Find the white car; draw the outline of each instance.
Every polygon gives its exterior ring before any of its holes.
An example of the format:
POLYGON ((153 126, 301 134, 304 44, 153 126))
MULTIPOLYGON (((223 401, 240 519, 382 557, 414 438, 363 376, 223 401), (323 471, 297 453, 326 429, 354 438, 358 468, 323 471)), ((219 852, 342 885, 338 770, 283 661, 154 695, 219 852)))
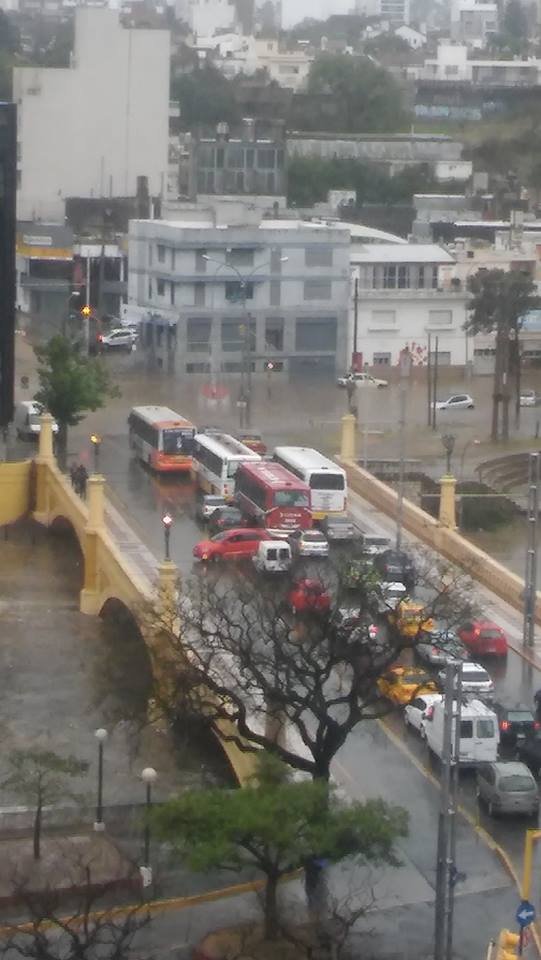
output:
POLYGON ((435 401, 435 409, 441 411, 451 409, 473 409, 475 405, 473 398, 469 395, 463 394, 451 395, 448 399, 441 401, 435 401))
POLYGON ((417 696, 405 707, 403 717, 405 725, 415 730, 424 738, 425 734, 424 723, 426 712, 433 704, 442 700, 442 694, 426 694, 417 696))
POLYGON ((109 349, 122 349, 131 350, 137 339, 137 333, 129 328, 118 328, 110 331, 109 333, 100 335, 99 342, 102 348, 109 349))
POLYGON ((329 554, 329 542, 321 531, 313 529, 305 530, 298 529, 288 537, 292 552, 297 556, 302 557, 327 557, 329 554))
POLYGON ((384 388, 388 386, 388 380, 378 379, 366 373, 350 373, 343 377, 337 379, 337 386, 342 387, 346 387, 349 383, 353 383, 357 386, 364 386, 380 388, 384 388))
MULTIPOLYGON (((494 685, 490 676, 483 666, 474 662, 462 662, 461 667, 462 693, 474 693, 479 696, 489 696, 493 694, 494 690, 494 685)), ((443 668, 438 674, 438 679, 441 685, 445 684, 446 671, 443 668)))
POLYGON ((536 391, 532 389, 523 389, 520 394, 520 407, 532 407, 536 406, 541 398, 537 395, 536 391))

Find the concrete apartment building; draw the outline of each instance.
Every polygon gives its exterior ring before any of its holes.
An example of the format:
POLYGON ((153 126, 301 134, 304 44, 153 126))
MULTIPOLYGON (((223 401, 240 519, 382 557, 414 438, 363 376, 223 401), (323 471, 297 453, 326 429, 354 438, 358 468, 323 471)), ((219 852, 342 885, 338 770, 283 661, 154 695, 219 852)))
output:
POLYGON ((17 213, 20 220, 47 220, 63 222, 65 197, 135 196, 138 176, 147 176, 150 195, 163 195, 167 185, 169 121, 169 69, 170 35, 166 30, 126 29, 120 24, 118 11, 92 8, 78 8, 75 13, 75 41, 70 67, 66 69, 24 67, 14 69, 13 96, 18 105, 18 166, 17 213))
MULTIPOLYGON (((438 337, 439 365, 464 365, 468 362, 470 349, 463 329, 468 295, 461 283, 453 283, 451 271, 456 259, 443 248, 434 244, 403 244, 375 243, 370 245, 354 244, 351 251, 352 279, 358 283, 357 323, 358 331, 356 348, 363 356, 363 361, 385 376, 385 369, 398 364, 400 352, 407 344, 418 364, 427 364, 428 336, 438 337), (449 273, 444 277, 445 267, 449 273)), ((353 334, 355 305, 352 301, 350 328, 353 334)))
POLYGON ((267 360, 272 359, 275 371, 295 376, 307 372, 331 375, 346 368, 350 287, 350 236, 348 228, 338 224, 315 224, 294 220, 261 220, 257 223, 217 224, 215 219, 207 222, 139 220, 130 222, 129 247, 128 309, 137 311, 144 322, 144 344, 155 355, 157 366, 183 374, 239 372, 247 342, 253 371, 263 374, 267 360))

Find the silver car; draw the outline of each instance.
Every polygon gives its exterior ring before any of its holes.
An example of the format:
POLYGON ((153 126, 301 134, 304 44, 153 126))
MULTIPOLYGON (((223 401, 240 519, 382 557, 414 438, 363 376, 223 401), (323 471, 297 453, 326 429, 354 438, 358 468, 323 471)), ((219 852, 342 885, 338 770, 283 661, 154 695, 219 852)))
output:
POLYGON ((539 795, 537 783, 527 766, 521 762, 515 761, 498 761, 479 765, 477 773, 477 796, 479 801, 486 804, 489 815, 494 816, 498 814, 512 814, 537 816, 539 809, 539 795))
POLYGON ((319 531, 314 529, 304 530, 299 529, 290 535, 289 540, 292 551, 296 556, 303 557, 327 557, 329 554, 329 544, 324 534, 319 531))
POLYGON ((227 506, 225 498, 220 495, 205 495, 197 502, 196 511, 196 515, 199 520, 207 521, 217 509, 227 506))

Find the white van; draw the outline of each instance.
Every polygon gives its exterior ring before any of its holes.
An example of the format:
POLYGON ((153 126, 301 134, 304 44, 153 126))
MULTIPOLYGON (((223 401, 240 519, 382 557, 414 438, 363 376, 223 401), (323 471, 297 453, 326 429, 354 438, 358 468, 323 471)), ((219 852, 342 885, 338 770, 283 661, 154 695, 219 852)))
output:
MULTIPOLYGON (((19 401, 15 406, 14 422, 17 438, 30 440, 39 438, 40 428, 39 417, 44 413, 44 409, 42 405, 36 401, 19 401)), ((58 433, 58 426, 56 422, 53 423, 53 433, 58 433)))
MULTIPOLYGON (((485 762, 493 762, 497 759, 499 740, 499 729, 496 713, 480 700, 473 699, 463 702, 461 709, 460 730, 459 764, 472 766, 485 762)), ((441 702, 434 703, 427 711, 423 722, 427 745, 432 754, 441 759, 443 752, 443 734, 445 702, 444 698, 441 702)), ((454 746, 455 728, 455 721, 453 721, 452 741, 454 746)))
POLYGON ((260 542, 256 553, 253 557, 253 562, 256 569, 261 572, 281 573, 289 570, 292 563, 292 555, 290 545, 281 540, 266 540, 260 542))

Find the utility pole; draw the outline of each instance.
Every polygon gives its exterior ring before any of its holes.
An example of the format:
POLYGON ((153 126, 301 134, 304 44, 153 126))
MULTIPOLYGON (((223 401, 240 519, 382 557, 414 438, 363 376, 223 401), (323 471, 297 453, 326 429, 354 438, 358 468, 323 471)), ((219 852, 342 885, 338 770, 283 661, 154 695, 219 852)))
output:
MULTIPOLYGON (((454 861, 456 842, 456 787, 451 775, 453 760, 458 768, 460 731, 460 701, 458 685, 458 675, 461 668, 460 662, 448 659, 445 670, 443 733, 441 765, 442 767, 437 847, 434 947, 434 960, 452 960, 451 954, 447 952, 452 949, 452 926, 449 930, 449 923, 453 916, 453 904, 450 896, 451 888, 456 881, 456 868, 454 861)), ((456 769, 456 785, 458 782, 458 770, 456 769)))
POLYGON ((401 351, 399 360, 400 382, 400 409, 399 432, 399 479, 396 526, 396 551, 400 551, 402 542, 403 511, 405 462, 405 440, 406 412, 408 389, 408 384, 411 367, 411 355, 408 346, 401 351))
POLYGON ((354 320, 353 341, 351 365, 352 372, 354 372, 355 363, 355 359, 357 351, 358 325, 358 310, 359 292, 358 294, 359 284, 358 277, 356 277, 354 281, 354 320))
POLYGON ((540 457, 539 453, 532 453, 529 457, 528 510, 528 532, 524 592, 523 646, 533 647, 534 641, 537 578, 537 534, 539 507, 540 457))
POLYGON ((462 664, 455 662, 453 684, 455 693, 454 698, 453 717, 454 727, 453 750, 451 758, 450 787, 448 814, 448 861, 446 924, 446 960, 453 960, 454 904, 456 884, 459 878, 456 862, 456 838, 458 809, 460 743, 461 710, 462 700, 462 664))
POLYGON ((432 385, 431 381, 432 373, 432 364, 431 353, 432 349, 431 338, 431 332, 428 333, 427 358, 427 424, 429 428, 432 422, 432 385))
POLYGON ((439 354, 439 337, 436 335, 435 340, 434 367, 433 374, 433 392, 432 415, 432 426, 433 430, 436 430, 437 423, 436 412, 436 402, 437 394, 438 376, 439 354))

